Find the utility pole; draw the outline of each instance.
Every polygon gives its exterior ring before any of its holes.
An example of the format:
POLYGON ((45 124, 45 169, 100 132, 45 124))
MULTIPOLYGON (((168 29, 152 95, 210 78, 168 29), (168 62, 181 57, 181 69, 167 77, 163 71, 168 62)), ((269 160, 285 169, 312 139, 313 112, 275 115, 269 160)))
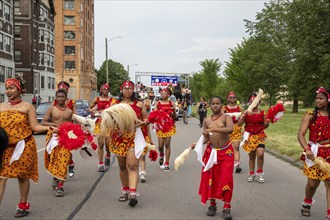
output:
POLYGON ((109 75, 108 77, 109 73, 107 72, 109 72, 108 67, 108 48, 107 41, 108 43, 107 38, 105 38, 105 42, 106 54, 106 83, 109 84, 109 75))

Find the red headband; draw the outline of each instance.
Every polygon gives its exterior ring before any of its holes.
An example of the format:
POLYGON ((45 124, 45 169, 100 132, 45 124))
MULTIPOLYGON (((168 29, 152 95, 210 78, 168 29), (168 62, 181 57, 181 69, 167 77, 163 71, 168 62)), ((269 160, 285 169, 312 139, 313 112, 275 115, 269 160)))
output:
POLYGON ((170 91, 169 93, 168 89, 164 88, 164 90, 163 88, 161 92, 163 92, 161 93, 166 92, 169 97, 170 95, 170 91))
POLYGON ((69 90, 69 88, 66 84, 62 83, 61 82, 58 86, 59 91, 61 89, 63 89, 67 91, 69 90))
POLYGON ((127 88, 132 87, 134 90, 134 83, 133 83, 130 81, 124 81, 120 87, 121 91, 125 86, 127 88))
POLYGON ((231 91, 228 95, 227 98, 229 98, 231 96, 235 96, 236 98, 236 94, 235 93, 231 91))
POLYGON ((251 102, 252 101, 257 97, 255 96, 251 96, 249 101, 251 102))
POLYGON ((100 91, 104 89, 105 89, 109 90, 110 88, 110 86, 106 83, 104 84, 100 87, 100 91))
POLYGON ((315 92, 318 93, 323 93, 327 95, 328 102, 330 102, 330 95, 328 91, 323 87, 321 87, 315 92))
POLYGON ((6 81, 5 85, 6 87, 11 86, 13 85, 17 87, 20 92, 22 92, 22 89, 20 85, 20 81, 18 79, 12 78, 8 78, 6 81))

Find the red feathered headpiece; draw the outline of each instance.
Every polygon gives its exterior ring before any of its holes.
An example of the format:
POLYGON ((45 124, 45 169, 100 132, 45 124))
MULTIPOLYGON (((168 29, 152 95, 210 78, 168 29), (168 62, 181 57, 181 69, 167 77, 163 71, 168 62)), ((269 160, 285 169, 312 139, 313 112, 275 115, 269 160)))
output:
POLYGON ((282 103, 277 103, 277 104, 273 106, 269 109, 266 117, 268 121, 269 120, 272 123, 276 122, 282 118, 283 114, 285 111, 284 107, 282 103))
POLYGON ((60 125, 58 133, 59 139, 59 145, 69 150, 75 150, 80 148, 84 145, 85 141, 85 133, 82 129, 80 125, 71 123, 72 122, 67 122, 60 125))
POLYGON ((159 130, 164 131, 162 132, 167 132, 173 127, 174 123, 173 119, 167 114, 160 110, 154 110, 149 114, 147 118, 149 122, 154 124, 156 125, 156 129, 159 130))

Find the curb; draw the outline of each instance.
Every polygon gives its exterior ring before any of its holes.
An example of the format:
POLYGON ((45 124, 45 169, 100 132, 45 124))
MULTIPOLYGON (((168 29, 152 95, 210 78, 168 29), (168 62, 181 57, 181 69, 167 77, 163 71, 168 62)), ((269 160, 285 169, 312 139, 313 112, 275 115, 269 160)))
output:
POLYGON ((301 160, 296 161, 292 158, 286 155, 283 155, 272 149, 267 149, 266 147, 265 151, 270 154, 288 163, 301 169, 303 168, 304 164, 301 160))

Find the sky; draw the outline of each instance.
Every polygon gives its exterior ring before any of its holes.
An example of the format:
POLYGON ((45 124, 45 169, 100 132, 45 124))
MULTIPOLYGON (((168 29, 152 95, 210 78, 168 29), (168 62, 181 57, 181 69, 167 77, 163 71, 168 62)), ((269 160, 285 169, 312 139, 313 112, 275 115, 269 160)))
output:
MULTIPOLYGON (((99 69, 106 58, 105 38, 108 40, 108 58, 120 63, 125 67, 129 66, 130 77, 134 81, 134 72, 167 73, 186 73, 191 74, 203 70, 199 63, 206 59, 218 59, 222 62, 229 61, 229 49, 233 48, 247 36, 244 19, 255 20, 256 13, 261 11, 267 1, 257 0, 243 0, 239 1, 233 0, 193 1, 176 1, 172 0, 160 1, 155 0, 143 1, 134 0, 128 1, 94 0, 95 22, 95 68, 99 69)), ((150 76, 141 78, 144 84, 150 85, 150 76)))

